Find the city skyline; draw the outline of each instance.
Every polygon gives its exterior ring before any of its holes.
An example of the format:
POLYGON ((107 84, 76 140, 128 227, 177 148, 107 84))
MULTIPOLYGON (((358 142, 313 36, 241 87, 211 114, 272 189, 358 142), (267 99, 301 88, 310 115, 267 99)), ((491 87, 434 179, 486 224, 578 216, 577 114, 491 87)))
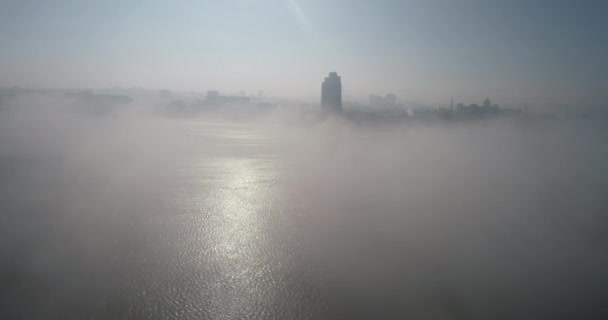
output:
POLYGON ((576 2, 572 1, 468 1, 464 3, 449 1, 311 1, 281 0, 217 2, 203 1, 127 3, 112 1, 8 1, 3 3, 0 15, 0 36, 5 48, 0 54, 0 86, 68 88, 79 87, 93 88, 134 87, 203 91, 219 88, 229 92, 264 90, 270 96, 317 97, 319 75, 335 69, 348 80, 343 96, 366 98, 371 92, 391 92, 404 99, 434 103, 456 97, 460 101, 475 101, 479 97, 491 96, 495 100, 511 104, 531 103, 604 104, 608 103, 608 67, 604 61, 608 51, 607 21, 602 17, 607 5, 599 1, 576 2))
POLYGON ((409 319, 608 319, 608 236, 608 200, 608 18, 608 1, 584 0, 0 0, 0 284, 0 319, 250 319, 254 320, 409 319))

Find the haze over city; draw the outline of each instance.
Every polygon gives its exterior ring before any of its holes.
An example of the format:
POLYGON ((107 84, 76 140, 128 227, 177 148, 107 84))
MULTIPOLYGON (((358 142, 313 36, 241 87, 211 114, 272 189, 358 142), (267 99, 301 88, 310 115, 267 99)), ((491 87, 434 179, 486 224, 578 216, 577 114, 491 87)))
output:
POLYGON ((0 303, 0 319, 572 319, 606 319, 608 290, 608 165, 608 40, 607 5, 600 1, 396 1, 246 0, 222 1, 10 1, 0 1, 0 303))
POLYGON ((52 1, 8 1, 2 3, 0 30, 3 48, 0 54, 0 85, 69 88, 141 87, 153 89, 245 91, 254 94, 261 90, 272 96, 317 97, 319 76, 335 69, 348 80, 344 96, 365 99, 370 92, 392 92, 409 100, 431 103, 446 102, 452 97, 466 102, 488 96, 507 104, 536 103, 598 104, 607 102, 608 67, 604 58, 608 54, 607 23, 603 16, 607 7, 603 1, 459 1, 308 1, 286 0, 184 1, 52 1))

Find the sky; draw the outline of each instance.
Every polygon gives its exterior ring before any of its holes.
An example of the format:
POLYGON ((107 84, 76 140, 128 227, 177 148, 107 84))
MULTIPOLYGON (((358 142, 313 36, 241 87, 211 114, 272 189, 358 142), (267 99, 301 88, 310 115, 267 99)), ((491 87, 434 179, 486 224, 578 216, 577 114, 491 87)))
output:
POLYGON ((68 0, 0 0, 0 86, 71 88, 141 87, 150 89, 201 90, 215 89, 228 93, 243 90, 252 95, 263 89, 267 96, 314 97, 319 95, 321 81, 330 71, 337 71, 342 77, 344 95, 348 97, 365 97, 369 94, 395 93, 403 100, 437 103, 454 101, 479 104, 486 96, 499 103, 529 103, 608 104, 608 1, 518 0, 376 0, 149 0, 118 1, 68 0))

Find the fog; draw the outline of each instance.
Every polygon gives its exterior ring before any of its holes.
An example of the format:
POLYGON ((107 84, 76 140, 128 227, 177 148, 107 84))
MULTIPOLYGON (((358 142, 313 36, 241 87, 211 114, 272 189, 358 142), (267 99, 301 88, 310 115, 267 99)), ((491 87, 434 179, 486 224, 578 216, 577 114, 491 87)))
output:
POLYGON ((86 102, 55 97, 41 96, 14 99, 0 111, 0 248, 0 318, 122 319, 131 318, 283 319, 388 318, 435 319, 510 319, 601 318, 608 292, 607 203, 605 193, 608 188, 608 126, 604 121, 589 119, 481 119, 470 121, 408 121, 387 123, 356 121, 347 116, 328 116, 282 108, 241 115, 239 109, 217 110, 193 117, 174 117, 159 113, 146 101, 100 113, 86 102), (235 186, 224 185, 222 175, 230 174, 235 186), (198 178, 182 178, 193 173, 198 178))
POLYGON ((576 123, 527 123, 519 120, 460 124, 413 125, 407 128, 378 129, 354 128, 347 125, 337 128, 332 124, 306 138, 306 146, 297 157, 298 169, 295 195, 298 199, 305 219, 313 220, 314 241, 331 269, 325 284, 338 293, 334 297, 356 316, 371 317, 375 315, 406 315, 416 318, 462 319, 479 318, 567 318, 598 314, 606 291, 605 219, 606 203, 603 194, 607 184, 606 147, 601 145, 607 134, 604 124, 576 123))

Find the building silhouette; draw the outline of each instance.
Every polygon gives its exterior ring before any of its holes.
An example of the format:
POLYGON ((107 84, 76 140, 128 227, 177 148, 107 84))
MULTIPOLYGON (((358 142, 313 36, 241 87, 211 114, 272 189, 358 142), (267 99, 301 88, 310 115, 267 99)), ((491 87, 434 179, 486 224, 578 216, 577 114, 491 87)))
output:
POLYGON ((488 98, 486 98, 483 103, 483 107, 486 108, 491 108, 492 106, 491 100, 488 98))
POLYGON ((342 92, 341 77, 338 76, 336 72, 331 72, 328 77, 327 76, 322 84, 321 103, 321 107, 322 111, 333 112, 338 112, 342 111, 342 92))
MULTIPOLYGON (((485 98, 482 105, 475 104, 465 105, 462 103, 458 103, 455 110, 454 115, 460 116, 473 117, 496 116, 519 116, 522 112, 522 108, 502 108, 497 104, 493 103, 489 98, 485 98)), ((452 107, 453 103, 453 99, 450 104, 452 107)), ((525 113, 525 106, 524 108, 524 115, 525 113)))
POLYGON ((216 90, 208 90, 205 101, 207 105, 212 105, 216 106, 225 105, 238 105, 247 104, 250 102, 250 98, 246 96, 228 96, 220 95, 220 92, 216 90))
POLYGON ((397 106, 397 96, 391 93, 389 93, 384 97, 378 95, 372 94, 369 97, 369 102, 370 106, 372 109, 381 110, 392 110, 396 108, 397 106))
POLYGON ((396 108, 397 104, 397 99, 396 95, 392 93, 388 93, 385 97, 385 102, 388 108, 396 108))

